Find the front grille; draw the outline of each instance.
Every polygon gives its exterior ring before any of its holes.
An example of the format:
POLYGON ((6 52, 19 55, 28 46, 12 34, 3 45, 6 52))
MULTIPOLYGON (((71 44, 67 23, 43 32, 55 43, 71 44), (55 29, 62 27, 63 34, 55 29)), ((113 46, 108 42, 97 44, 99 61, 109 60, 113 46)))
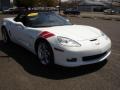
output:
POLYGON ((93 61, 98 59, 106 55, 107 53, 108 52, 104 52, 104 53, 96 55, 83 57, 83 59, 81 60, 86 61, 93 61))

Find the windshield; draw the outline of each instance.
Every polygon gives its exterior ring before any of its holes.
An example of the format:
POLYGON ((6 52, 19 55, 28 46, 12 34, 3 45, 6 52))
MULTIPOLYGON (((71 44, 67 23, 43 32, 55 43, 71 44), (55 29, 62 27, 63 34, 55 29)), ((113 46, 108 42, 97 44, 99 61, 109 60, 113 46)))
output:
POLYGON ((31 27, 46 27, 57 26, 70 25, 72 24, 64 18, 54 13, 44 12, 45 13, 40 13, 36 16, 30 16, 28 17, 30 22, 29 22, 31 27))

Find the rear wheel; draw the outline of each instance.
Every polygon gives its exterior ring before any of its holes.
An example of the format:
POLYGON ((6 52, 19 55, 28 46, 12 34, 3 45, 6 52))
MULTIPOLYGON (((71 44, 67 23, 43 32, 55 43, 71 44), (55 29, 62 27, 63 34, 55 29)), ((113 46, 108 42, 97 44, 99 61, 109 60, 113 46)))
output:
POLYGON ((4 28, 1 29, 2 33, 2 39, 5 44, 9 43, 10 41, 10 39, 6 29, 4 28))
POLYGON ((45 41, 40 41, 38 45, 37 52, 37 54, 41 64, 45 66, 50 66, 54 64, 54 58, 52 49, 49 44, 50 43, 48 43, 45 41))

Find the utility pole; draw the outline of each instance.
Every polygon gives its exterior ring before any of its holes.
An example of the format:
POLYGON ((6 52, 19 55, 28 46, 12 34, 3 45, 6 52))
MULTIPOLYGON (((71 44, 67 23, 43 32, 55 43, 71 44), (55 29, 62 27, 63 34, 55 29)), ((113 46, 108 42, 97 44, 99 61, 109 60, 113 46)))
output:
POLYGON ((77 2, 76 0, 74 2, 74 8, 76 6, 77 2))
POLYGON ((59 13, 60 15, 61 4, 61 0, 59 0, 59 13))
POLYGON ((111 0, 111 10, 113 7, 113 0, 111 0))

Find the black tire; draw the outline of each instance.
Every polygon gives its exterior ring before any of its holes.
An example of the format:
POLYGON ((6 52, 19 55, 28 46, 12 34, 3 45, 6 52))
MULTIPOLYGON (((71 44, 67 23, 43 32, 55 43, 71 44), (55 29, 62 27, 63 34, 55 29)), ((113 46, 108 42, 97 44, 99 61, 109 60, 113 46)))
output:
POLYGON ((10 43, 10 39, 7 31, 5 27, 3 27, 1 28, 2 38, 3 42, 6 44, 10 43))
POLYGON ((53 66, 54 64, 54 55, 52 49, 50 45, 47 41, 43 40, 40 40, 37 46, 37 55, 40 62, 43 66, 53 66))

